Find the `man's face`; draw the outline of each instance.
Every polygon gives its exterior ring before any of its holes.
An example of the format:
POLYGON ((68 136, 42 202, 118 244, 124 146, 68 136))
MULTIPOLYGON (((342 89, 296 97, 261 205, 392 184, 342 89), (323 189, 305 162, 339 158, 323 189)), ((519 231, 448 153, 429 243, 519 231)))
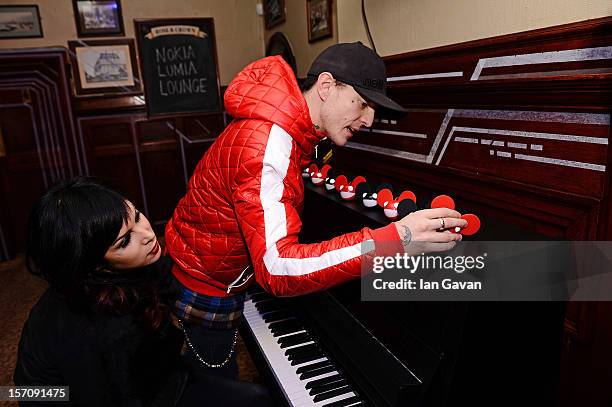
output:
POLYGON ((352 86, 336 82, 330 87, 328 96, 323 102, 320 114, 322 130, 326 132, 328 138, 332 140, 336 145, 341 146, 345 145, 350 138, 362 127, 371 127, 373 120, 375 111, 372 105, 359 95, 352 86))

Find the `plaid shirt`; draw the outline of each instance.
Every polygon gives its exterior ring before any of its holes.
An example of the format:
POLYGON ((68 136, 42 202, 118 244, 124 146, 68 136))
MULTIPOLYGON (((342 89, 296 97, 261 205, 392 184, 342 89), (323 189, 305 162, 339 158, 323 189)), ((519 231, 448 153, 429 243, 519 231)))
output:
POLYGON ((245 297, 245 291, 229 297, 216 297, 200 294, 185 287, 184 286, 178 300, 175 303, 175 312, 177 317, 188 322, 210 328, 221 329, 229 329, 238 327, 243 312, 245 297))

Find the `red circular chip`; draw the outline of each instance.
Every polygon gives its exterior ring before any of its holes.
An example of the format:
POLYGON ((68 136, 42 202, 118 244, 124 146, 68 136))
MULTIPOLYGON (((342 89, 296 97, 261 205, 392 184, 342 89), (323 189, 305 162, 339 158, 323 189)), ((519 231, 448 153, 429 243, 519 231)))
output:
POLYGON ((480 220, 476 215, 472 214, 465 214, 460 217, 468 222, 467 226, 460 231, 461 234, 469 236, 475 234, 479 231, 481 224, 480 220))
POLYGON ((450 196, 444 195, 439 195, 433 199, 430 206, 432 209, 437 208, 446 208, 454 210, 455 209, 455 205, 454 201, 450 196))

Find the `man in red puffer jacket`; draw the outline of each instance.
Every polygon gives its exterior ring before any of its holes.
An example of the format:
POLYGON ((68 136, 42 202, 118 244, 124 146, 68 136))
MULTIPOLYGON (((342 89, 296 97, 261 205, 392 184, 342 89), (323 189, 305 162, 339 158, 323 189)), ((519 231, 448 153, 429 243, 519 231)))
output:
MULTIPOLYGON (((291 68, 278 56, 263 58, 245 67, 229 85, 225 93, 225 108, 234 119, 204 155, 190 180, 187 193, 179 203, 166 229, 167 250, 175 261, 174 276, 186 289, 186 294, 178 303, 178 316, 198 325, 211 326, 212 320, 236 320, 240 316, 244 290, 254 279, 267 291, 276 296, 293 296, 323 290, 361 275, 361 244, 367 240, 373 243, 409 241, 432 242, 432 250, 449 250, 462 235, 437 231, 441 228, 465 227, 465 223, 457 212, 445 209, 419 211, 379 229, 367 228, 316 244, 299 244, 298 237, 301 227, 300 213, 304 196, 301 169, 308 164, 316 144, 327 136, 336 145, 344 145, 355 131, 372 125, 375 108, 403 111, 401 107, 386 96, 386 75, 384 63, 376 53, 360 43, 333 45, 319 55, 310 69, 307 90, 301 93, 291 68)), ((231 344, 231 332, 227 337, 231 344)))

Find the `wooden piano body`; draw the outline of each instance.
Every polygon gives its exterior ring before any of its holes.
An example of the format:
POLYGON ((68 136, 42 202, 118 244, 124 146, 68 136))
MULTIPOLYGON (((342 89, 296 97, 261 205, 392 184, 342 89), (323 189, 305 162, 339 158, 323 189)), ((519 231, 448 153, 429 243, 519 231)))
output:
MULTIPOLYGON (((371 129, 355 136, 346 147, 336 150, 332 166, 338 171, 413 190, 422 206, 441 192, 454 197, 460 210, 480 214, 484 222, 478 240, 541 240, 545 239, 612 240, 610 201, 612 155, 609 149, 612 90, 612 18, 606 18, 386 57, 390 95, 410 111, 404 118, 378 117, 371 129)), ((370 404, 383 406, 426 405, 609 405, 612 395, 610 388, 612 356, 612 305, 600 303, 361 303, 357 281, 326 292, 290 300, 312 327, 370 404)), ((387 222, 381 214, 341 200, 319 188, 306 185, 303 240, 318 241, 365 226, 375 227, 387 222)))

